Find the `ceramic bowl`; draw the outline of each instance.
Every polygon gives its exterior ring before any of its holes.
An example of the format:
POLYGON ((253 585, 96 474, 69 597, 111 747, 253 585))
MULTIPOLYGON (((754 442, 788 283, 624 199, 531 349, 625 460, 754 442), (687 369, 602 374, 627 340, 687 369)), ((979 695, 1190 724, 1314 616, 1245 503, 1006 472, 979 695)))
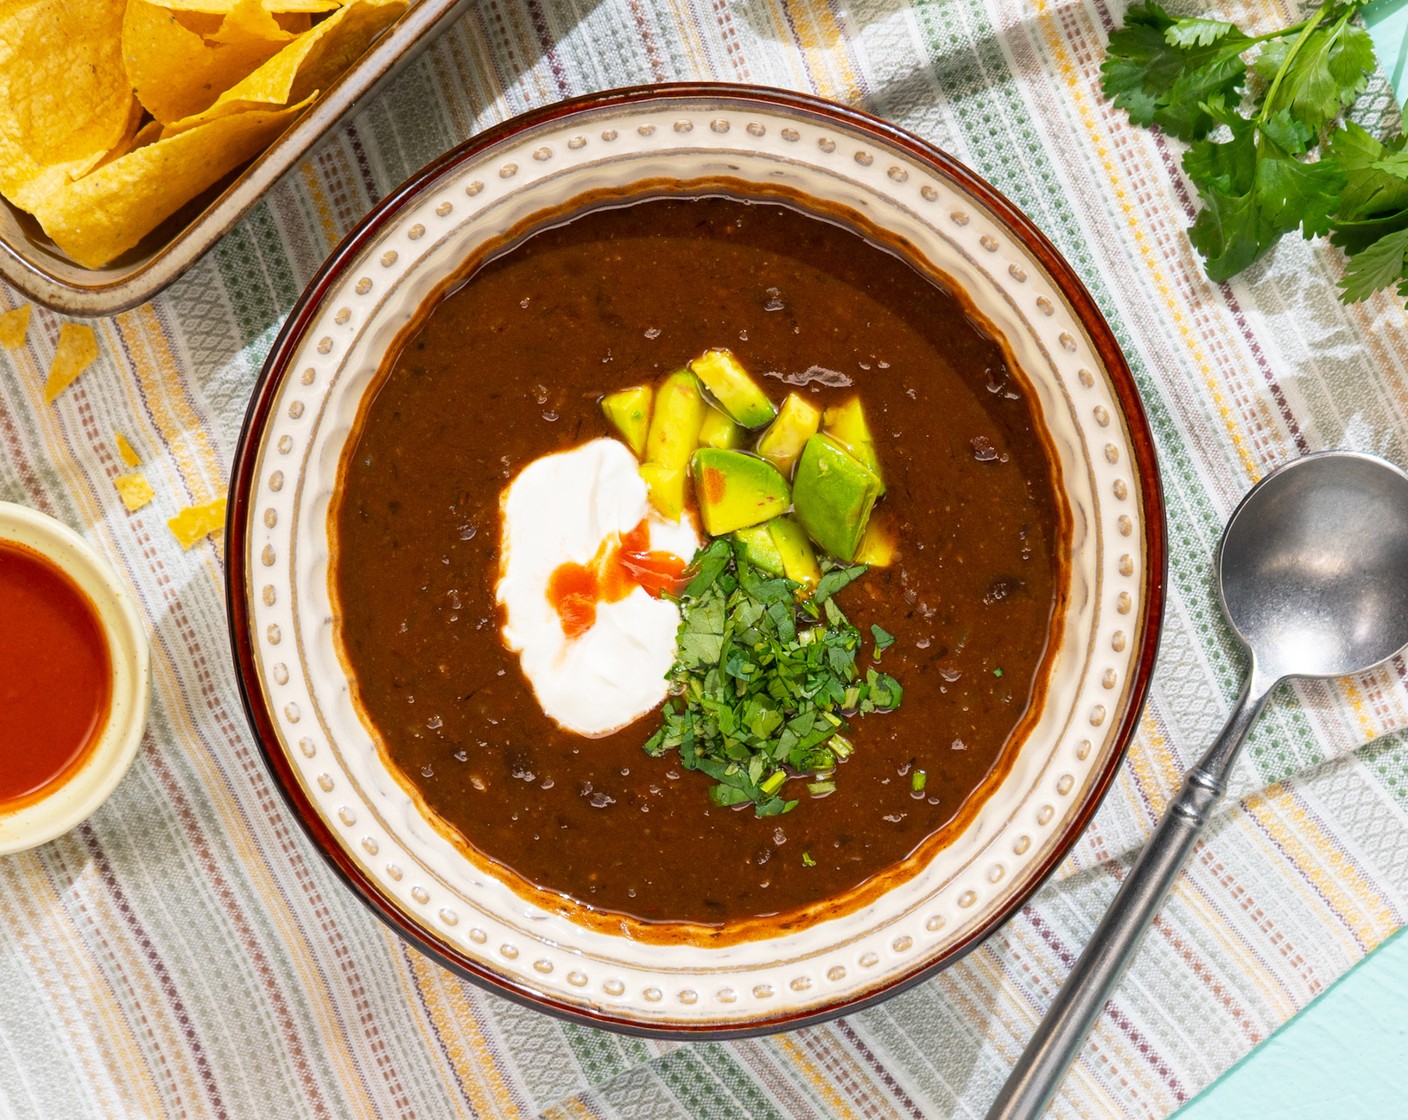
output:
POLYGON ((150 696, 149 643, 132 598, 106 561, 74 531, 50 516, 17 504, 0 501, 0 541, 18 545, 40 555, 68 576, 92 603, 107 640, 113 671, 111 702, 107 722, 84 763, 75 772, 35 802, 0 815, 0 855, 28 850, 66 833, 92 815, 113 792, 135 758, 145 728, 150 696))
POLYGON ((421 948, 473 980, 556 1014, 625 1030, 666 1034, 761 1032, 833 1016, 894 993, 962 955, 1015 911, 1056 865, 1088 820, 1120 763, 1148 683, 1162 607, 1164 528, 1152 443, 1131 376, 1104 321, 1079 280, 1044 237, 996 191, 950 157, 891 125, 846 108, 790 93, 745 87, 696 85, 610 92, 540 110, 482 135, 430 165, 383 202, 332 256, 296 305, 265 366, 248 414, 232 482, 228 582, 233 647, 251 724, 273 773, 315 845, 376 913, 421 948), (329 585, 328 511, 342 448, 382 358, 425 300, 485 240, 586 193, 651 180, 691 181, 723 175, 763 185, 779 183, 830 205, 847 207, 912 246, 964 290, 995 328, 1034 387, 1073 519, 1067 610, 1053 625, 1057 650, 1044 704, 1010 771, 960 836, 918 873, 868 906, 792 933, 712 948, 639 944, 537 909, 450 845, 423 819, 382 763, 356 713, 334 644, 329 585))

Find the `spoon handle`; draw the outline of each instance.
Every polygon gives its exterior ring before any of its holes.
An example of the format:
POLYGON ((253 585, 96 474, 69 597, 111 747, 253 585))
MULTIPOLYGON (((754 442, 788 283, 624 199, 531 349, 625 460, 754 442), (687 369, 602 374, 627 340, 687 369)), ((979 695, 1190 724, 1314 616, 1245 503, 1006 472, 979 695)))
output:
POLYGON ((1223 795, 1228 774, 1245 734, 1271 692, 1252 674, 1225 726, 1200 763, 1186 774, 1183 786, 1135 863, 1071 973, 1039 1025, 987 1115, 987 1120, 1033 1120, 1041 1115, 1096 1022, 1177 877, 1214 805, 1223 795))

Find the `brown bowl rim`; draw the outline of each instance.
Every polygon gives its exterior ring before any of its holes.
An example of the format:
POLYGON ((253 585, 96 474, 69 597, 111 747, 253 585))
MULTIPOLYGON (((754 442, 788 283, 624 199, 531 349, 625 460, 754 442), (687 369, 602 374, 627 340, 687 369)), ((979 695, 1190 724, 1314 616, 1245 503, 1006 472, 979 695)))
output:
POLYGON ((251 731, 278 788, 312 844, 353 893, 395 933, 450 970, 494 994, 568 1021, 648 1038, 742 1039, 812 1025, 865 1009, 925 981, 962 958, 1020 910, 1068 854, 1101 804, 1129 748, 1146 699, 1162 627, 1167 569, 1165 507, 1152 434, 1133 375, 1108 324, 1084 284, 1048 238, 997 189, 941 149, 865 111, 806 94, 763 86, 708 82, 687 82, 622 88, 583 95, 521 114, 486 130, 431 161, 383 199, 333 251, 293 307, 257 379, 237 444, 232 470, 226 528, 226 588, 229 629, 238 687, 251 731), (1148 559, 1137 666, 1131 678, 1113 753, 1097 775, 1065 834, 998 914, 967 934, 940 958, 899 973, 868 993, 808 1010, 757 1018, 746 1025, 648 1024, 628 1016, 580 1007, 510 982, 435 938, 390 904, 340 845, 303 790, 287 758, 278 749, 274 723, 259 686, 245 590, 248 529, 259 441, 293 357, 322 299, 350 262, 396 212, 446 171, 531 128, 583 111, 657 101, 713 99, 786 108, 846 125, 902 149, 960 185, 986 206, 1046 269, 1080 321, 1111 380, 1136 463, 1143 503, 1143 542, 1148 559))

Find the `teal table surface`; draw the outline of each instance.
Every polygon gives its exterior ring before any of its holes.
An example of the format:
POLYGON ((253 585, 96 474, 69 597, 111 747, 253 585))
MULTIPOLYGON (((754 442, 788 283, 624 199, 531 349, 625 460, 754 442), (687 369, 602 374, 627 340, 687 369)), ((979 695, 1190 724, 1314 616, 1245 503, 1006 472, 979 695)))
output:
MULTIPOLYGON (((1408 938, 1401 929, 1298 1015, 1180 1111, 1175 1120, 1242 1120, 1257 1116, 1286 1120, 1324 1120, 1331 1117, 1352 1117, 1356 1120, 1397 1120, 1408 1115, 1408 1066, 1403 1059, 1408 1040, 1408 938)), ((1408 102, 1408 0, 1381 0, 1365 9, 1365 19, 1373 35, 1382 66, 1398 93, 1400 102, 1408 102)))

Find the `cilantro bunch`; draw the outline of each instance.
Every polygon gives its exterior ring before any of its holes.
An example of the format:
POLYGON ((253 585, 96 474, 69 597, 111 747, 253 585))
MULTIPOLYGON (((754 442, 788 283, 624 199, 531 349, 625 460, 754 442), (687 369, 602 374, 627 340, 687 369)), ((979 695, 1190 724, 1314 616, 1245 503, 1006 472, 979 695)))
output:
MULTIPOLYGON (((691 579, 680 599, 682 615, 676 663, 669 674, 673 690, 663 709, 663 726, 643 746, 648 754, 658 757, 677 749, 684 768, 701 771, 716 781, 709 794, 717 806, 752 803, 759 818, 788 812, 798 803, 780 795, 788 778, 807 775, 812 795, 824 795, 835 788, 829 776, 852 751, 847 716, 899 707, 903 690, 894 678, 870 666, 863 675, 857 664, 862 638, 831 597, 867 570, 865 565, 833 567, 822 575, 810 598, 798 598, 799 583, 753 568, 736 542, 720 537, 699 552, 690 566, 691 579)), ((873 626, 876 657, 894 638, 873 626)))
POLYGON ((1353 303, 1392 286, 1408 300, 1408 161, 1403 134, 1381 141, 1342 117, 1363 89, 1376 62, 1371 36, 1351 19, 1368 0, 1327 0, 1306 20, 1264 35, 1250 36, 1229 22, 1206 18, 1175 18, 1154 2, 1129 8, 1124 26, 1112 33, 1102 71, 1104 92, 1138 124, 1160 129, 1190 143, 1182 163, 1203 204, 1189 232, 1211 279, 1224 282, 1256 261, 1285 234, 1298 229, 1306 239, 1326 235, 1349 256, 1340 291, 1342 300, 1353 303))

